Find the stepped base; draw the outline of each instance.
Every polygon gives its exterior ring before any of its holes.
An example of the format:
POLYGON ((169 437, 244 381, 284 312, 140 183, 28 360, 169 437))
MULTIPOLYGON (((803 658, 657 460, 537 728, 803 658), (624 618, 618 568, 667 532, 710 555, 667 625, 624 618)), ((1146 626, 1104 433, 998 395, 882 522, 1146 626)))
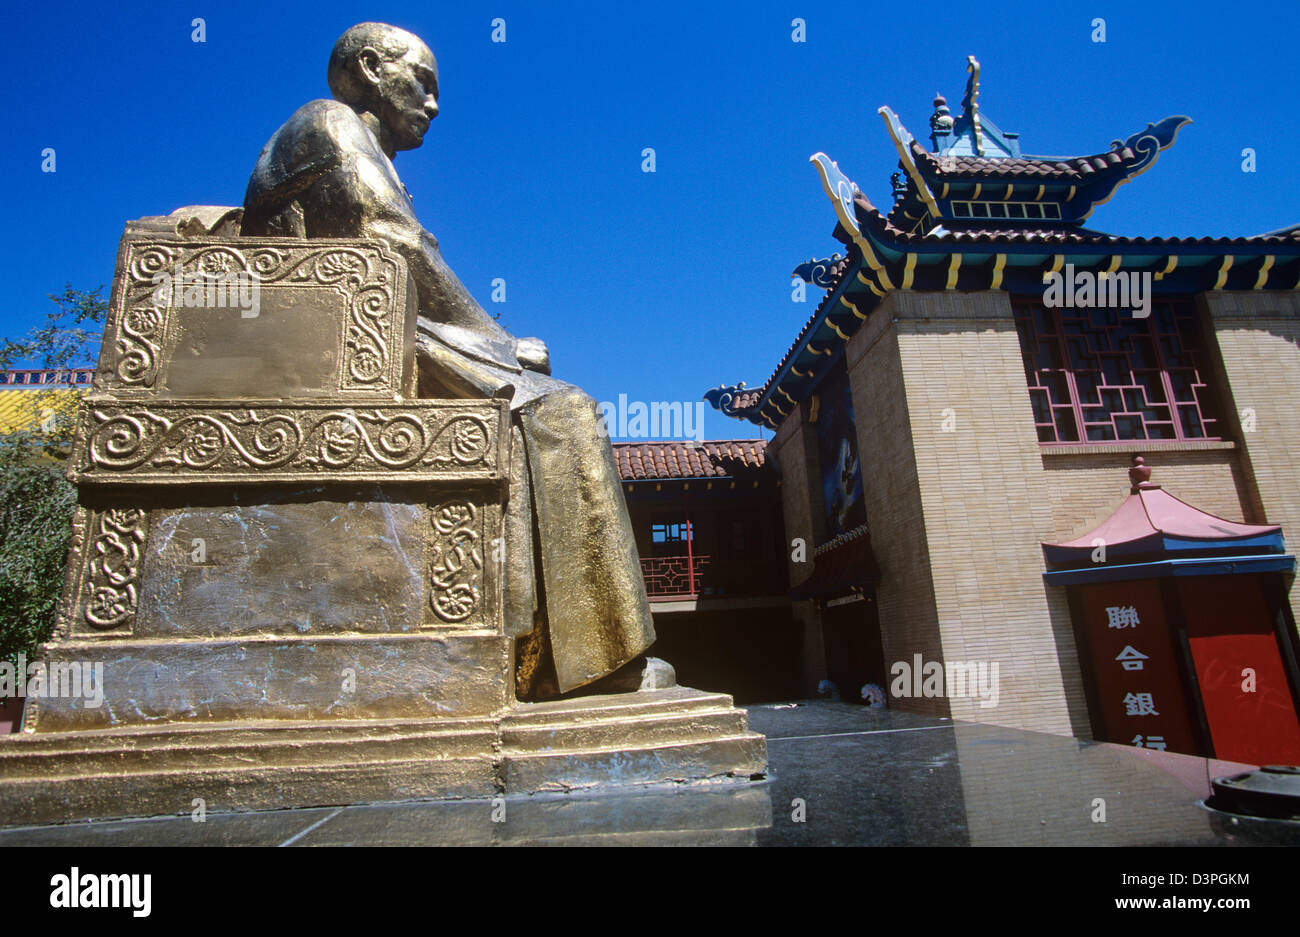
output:
POLYGON ((427 799, 452 799, 719 781, 746 781, 766 774, 766 739, 748 730, 745 714, 733 707, 731 697, 682 687, 536 704, 520 704, 502 714, 469 718, 250 722, 165 725, 0 737, 0 826, 26 825, 91 819, 191 814, 201 798, 205 811, 238 811, 427 799))

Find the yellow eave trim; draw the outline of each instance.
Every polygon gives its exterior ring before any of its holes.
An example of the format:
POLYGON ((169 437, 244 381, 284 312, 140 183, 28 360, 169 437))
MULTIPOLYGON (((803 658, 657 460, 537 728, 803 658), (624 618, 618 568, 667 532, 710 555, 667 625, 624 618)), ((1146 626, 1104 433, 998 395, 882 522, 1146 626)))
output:
POLYGON ((879 277, 882 285, 887 289, 894 288, 883 265, 877 257, 873 248, 861 231, 855 217, 851 217, 846 213, 846 209, 837 192, 833 190, 825 170, 819 161, 818 156, 830 161, 824 153, 816 153, 809 160, 815 165, 827 196, 831 200, 841 227, 851 234, 854 242, 859 248, 868 265, 879 277))
POLYGON ((962 261, 962 255, 958 253, 951 254, 947 280, 945 288, 950 290, 955 288, 962 261))
POLYGON ((1275 262, 1275 255, 1266 255, 1262 264, 1254 286, 1256 290, 1263 289, 1268 279, 1269 273, 1275 262))
POLYGON ((867 286, 878 298, 883 298, 884 294, 874 281, 868 277, 859 269, 857 276, 860 282, 867 286))
POLYGON ((1234 261, 1234 255, 1225 255, 1222 263, 1219 269, 1216 281, 1212 289, 1217 290, 1221 290, 1226 282, 1228 273, 1232 266, 1234 261))
POLYGON ((1063 268, 1065 258, 1063 254, 1053 255, 1053 263, 1048 270, 1044 272, 1043 277, 1044 282, 1048 281, 1050 274, 1059 273, 1063 268))
POLYGON ((1003 274, 1007 259, 1007 255, 1003 253, 995 254, 995 260, 990 288, 995 290, 1001 288, 1003 278, 1003 274))

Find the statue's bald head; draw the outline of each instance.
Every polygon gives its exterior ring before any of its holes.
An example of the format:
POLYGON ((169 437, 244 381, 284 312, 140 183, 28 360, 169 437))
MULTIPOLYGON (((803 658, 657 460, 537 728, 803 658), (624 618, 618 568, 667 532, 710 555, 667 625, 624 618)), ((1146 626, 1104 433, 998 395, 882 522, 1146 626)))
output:
POLYGON ((388 24, 372 22, 366 22, 351 27, 342 34, 333 47, 328 64, 327 79, 331 93, 337 100, 350 105, 364 104, 371 89, 358 76, 357 64, 363 51, 368 48, 374 50, 382 62, 396 62, 413 50, 422 51, 433 61, 433 56, 423 41, 410 32, 388 24))
POLYGON ((367 22, 351 27, 337 40, 330 57, 327 77, 332 96, 356 111, 378 134, 381 144, 391 157, 395 151, 413 149, 420 146, 431 121, 438 113, 437 99, 438 91, 437 63, 427 45, 415 35, 391 25, 367 22))

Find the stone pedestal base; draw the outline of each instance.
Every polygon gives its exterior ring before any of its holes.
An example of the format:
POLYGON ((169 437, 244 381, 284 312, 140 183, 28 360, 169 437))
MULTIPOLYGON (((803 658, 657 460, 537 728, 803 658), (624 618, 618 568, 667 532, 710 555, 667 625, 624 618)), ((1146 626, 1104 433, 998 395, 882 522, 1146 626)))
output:
MULTIPOLYGON (((0 738, 0 825, 368 803, 469 798, 752 777, 766 771, 765 743, 725 696, 671 687, 546 705, 515 705, 513 640, 534 627, 540 580, 554 597, 568 581, 531 563, 542 520, 591 515, 590 503, 530 515, 535 494, 505 399, 420 398, 416 361, 416 295, 402 259, 381 242, 195 236, 152 220, 124 234, 94 391, 83 398, 68 470, 78 491, 65 584, 52 638, 23 680, 29 706, 22 735, 0 738), (179 302, 155 281, 160 270, 204 285, 227 273, 257 283, 260 313, 216 301, 212 282, 210 307, 179 302)), ((605 581, 613 598, 641 589, 628 528, 628 578, 605 581)), ((586 609, 592 624, 634 621, 605 602, 586 609)), ((575 396, 558 423, 576 422, 590 401, 575 396)), ((627 519, 614 509, 610 530, 627 519)))
POLYGON ((466 798, 758 778, 766 772, 766 740, 748 729, 745 714, 732 706, 731 697, 681 687, 540 704, 522 704, 496 715, 465 718, 390 719, 177 724, 21 735, 0 739, 0 826, 53 823, 95 818, 160 816, 191 813, 200 798, 206 811, 252 810, 424 799, 466 798))
POLYGON ((412 634, 297 636, 261 635, 227 639, 64 641, 46 646, 42 660, 51 673, 76 664, 85 675, 88 662, 103 662, 102 699, 93 707, 81 696, 52 695, 29 700, 25 728, 38 734, 97 729, 125 729, 145 723, 176 729, 178 722, 273 724, 277 720, 340 720, 491 716, 509 705, 510 640, 494 633, 412 634))

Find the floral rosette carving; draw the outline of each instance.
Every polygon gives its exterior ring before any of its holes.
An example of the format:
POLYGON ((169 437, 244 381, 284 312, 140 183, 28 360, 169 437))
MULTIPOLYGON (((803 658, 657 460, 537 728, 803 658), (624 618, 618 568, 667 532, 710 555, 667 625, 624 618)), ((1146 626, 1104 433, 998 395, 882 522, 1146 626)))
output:
POLYGON ((190 262, 196 272, 202 275, 215 277, 248 272, 248 263, 241 254, 233 249, 224 247, 204 248, 194 255, 190 262))
POLYGON ((153 306, 132 306, 122 317, 117 344, 119 355, 116 371, 118 377, 124 384, 140 384, 151 386, 155 376, 159 350, 166 320, 165 312, 153 306))
POLYGON ((431 521, 436 535, 432 547, 430 578, 432 588, 430 603, 435 614, 444 622, 455 624, 467 620, 478 607, 481 591, 481 574, 483 563, 476 526, 477 511, 469 501, 455 500, 441 504, 433 510, 431 521))
POLYGON ((451 419, 439 434, 424 463, 439 466, 468 466, 481 462, 487 453, 492 436, 486 423, 477 417, 462 415, 451 419), (446 440, 446 448, 439 444, 446 440))
POLYGON ((320 254, 299 266, 299 271, 304 273, 310 267, 310 275, 319 282, 325 284, 333 284, 344 282, 353 289, 361 287, 369 277, 369 262, 363 253, 349 249, 333 249, 320 254))
POLYGON ((363 453, 385 468, 397 470, 411 466, 418 461, 427 443, 427 434, 422 420, 413 413, 400 413, 387 416, 376 410, 357 413, 338 411, 328 414, 317 423, 307 435, 316 440, 313 452, 303 459, 309 465, 341 468, 353 464, 363 453), (366 423, 376 427, 373 440, 366 423))
POLYGON ((116 508, 105 511, 100 517, 93 545, 87 581, 88 596, 84 612, 87 623, 98 630, 106 630, 118 627, 129 622, 136 610, 140 562, 145 536, 145 513, 136 508, 116 508))

